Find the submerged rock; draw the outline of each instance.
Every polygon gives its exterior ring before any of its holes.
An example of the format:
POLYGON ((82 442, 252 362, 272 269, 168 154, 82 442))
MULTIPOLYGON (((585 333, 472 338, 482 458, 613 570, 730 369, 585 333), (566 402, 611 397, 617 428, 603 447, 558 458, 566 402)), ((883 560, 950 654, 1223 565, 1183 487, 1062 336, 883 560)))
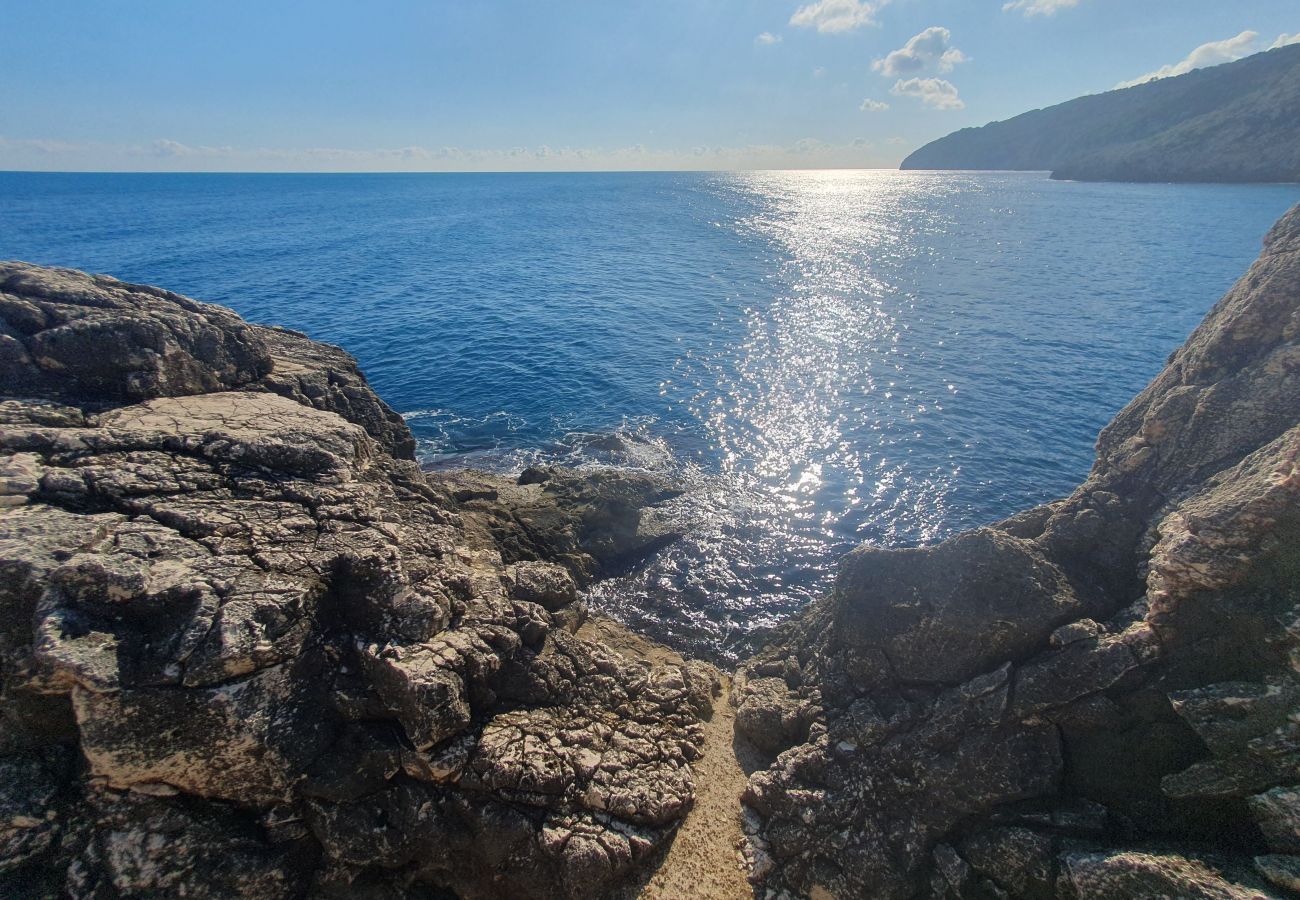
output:
POLYGON ((1101 432, 1094 471, 1071 497, 931 547, 908 550, 862 548, 844 559, 834 593, 786 626, 737 677, 738 730, 776 758, 748 783, 754 881, 766 896, 898 897, 1268 897, 1294 888, 1300 748, 1300 282, 1300 211, 1297 207, 1272 229, 1259 260, 1213 310, 1155 381, 1101 432))
POLYGON ((403 423, 369 389, 350 356, 297 334, 249 325, 230 312, 162 291, 68 271, 3 263, 0 273, 0 520, 0 893, 5 896, 396 897, 446 889, 463 898, 604 896, 662 846, 694 802, 691 762, 698 755, 713 682, 700 668, 637 662, 571 635, 583 616, 571 570, 589 575, 640 547, 635 510, 662 492, 635 482, 590 482, 558 473, 544 489, 562 498, 515 511, 514 544, 463 518, 464 504, 410 461, 414 444, 403 423))

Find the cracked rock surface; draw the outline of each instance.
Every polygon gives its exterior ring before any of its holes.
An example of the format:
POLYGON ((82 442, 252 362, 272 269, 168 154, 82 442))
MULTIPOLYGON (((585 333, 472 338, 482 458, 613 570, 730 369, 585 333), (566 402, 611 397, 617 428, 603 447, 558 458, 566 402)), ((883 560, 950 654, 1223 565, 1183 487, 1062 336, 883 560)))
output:
POLYGON ((905 550, 859 549, 844 559, 833 595, 804 612, 737 674, 737 729, 770 754, 771 764, 751 776, 745 798, 753 880, 761 897, 963 898, 1283 897, 1300 889, 1300 249, 1299 207, 1275 225, 1256 264, 1216 306, 1156 379, 1100 434, 1096 465, 1071 497, 931 547, 905 550))
POLYGON ((591 560, 636 545, 635 509, 657 495, 645 485, 600 486, 571 475, 543 513, 493 515, 532 526, 530 545, 503 543, 482 523, 467 531, 455 485, 426 477, 412 460, 414 443, 401 420, 370 391, 350 356, 292 332, 252 326, 225 309, 97 275, 0 263, 0 879, 5 897, 438 897, 599 897, 653 856, 693 805, 693 774, 715 681, 708 667, 637 662, 573 635, 584 618, 573 577, 596 574, 591 560))

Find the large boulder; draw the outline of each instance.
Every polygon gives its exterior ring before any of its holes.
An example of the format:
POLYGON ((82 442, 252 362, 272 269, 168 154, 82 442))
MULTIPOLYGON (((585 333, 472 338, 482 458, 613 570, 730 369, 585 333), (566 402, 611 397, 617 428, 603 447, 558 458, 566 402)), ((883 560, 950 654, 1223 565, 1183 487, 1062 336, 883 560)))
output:
POLYGON ((858 656, 882 655, 893 678, 904 681, 954 684, 1008 660, 1019 659, 1040 646, 1056 627, 1080 616, 1082 608, 1066 578, 1030 543, 993 528, 970 531, 932 548, 888 550, 865 546, 844 557, 835 586, 832 641, 837 650, 858 656))

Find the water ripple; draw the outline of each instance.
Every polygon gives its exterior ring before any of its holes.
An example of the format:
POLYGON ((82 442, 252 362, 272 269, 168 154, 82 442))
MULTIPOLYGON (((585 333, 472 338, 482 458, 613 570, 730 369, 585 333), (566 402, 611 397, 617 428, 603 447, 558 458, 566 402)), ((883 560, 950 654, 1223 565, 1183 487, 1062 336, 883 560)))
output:
POLYGON ((863 540, 892 546, 928 542, 1061 495, 1086 473, 1096 432, 1144 383, 1256 254, 1262 234, 1300 195, 1295 186, 1095 185, 1053 183, 1038 175, 874 172, 760 172, 727 174, 285 176, 0 174, 0 256, 107 272, 228 305, 252 320, 290 326, 353 351, 381 395, 405 414, 428 464, 516 471, 536 462, 640 468, 679 478, 691 489, 671 507, 688 535, 637 572, 597 586, 595 604, 696 652, 725 657, 829 587, 838 555, 863 540))

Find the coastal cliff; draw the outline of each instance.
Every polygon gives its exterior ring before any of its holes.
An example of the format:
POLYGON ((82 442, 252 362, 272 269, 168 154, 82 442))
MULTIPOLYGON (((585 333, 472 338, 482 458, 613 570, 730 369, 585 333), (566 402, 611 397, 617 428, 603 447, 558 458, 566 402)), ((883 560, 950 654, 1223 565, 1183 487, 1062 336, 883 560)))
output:
MULTIPOLYGON (((1070 497, 927 548, 862 548, 844 558, 834 592, 786 624, 731 680, 704 664, 637 647, 610 622, 589 623, 580 588, 674 539, 652 510, 681 489, 632 472, 530 469, 517 479, 421 472, 407 426, 373 393, 347 353, 160 289, 14 262, 0 265, 0 895, 20 897, 606 897, 634 891, 681 841, 720 870, 734 865, 734 847, 708 839, 743 820, 753 892, 762 897, 984 898, 1285 897, 1300 886, 1300 207, 1273 227, 1260 258, 1146 388, 1101 434, 1093 472, 1070 497)), ((677 880, 658 896, 706 896, 703 881, 677 880)))
POLYGON ((1300 182, 1300 102, 1300 45, 1282 47, 1230 63, 1077 99, 976 128, 965 128, 921 147, 902 161, 901 169, 1007 170, 1050 171, 1053 178, 1086 181, 1168 182, 1300 182))

